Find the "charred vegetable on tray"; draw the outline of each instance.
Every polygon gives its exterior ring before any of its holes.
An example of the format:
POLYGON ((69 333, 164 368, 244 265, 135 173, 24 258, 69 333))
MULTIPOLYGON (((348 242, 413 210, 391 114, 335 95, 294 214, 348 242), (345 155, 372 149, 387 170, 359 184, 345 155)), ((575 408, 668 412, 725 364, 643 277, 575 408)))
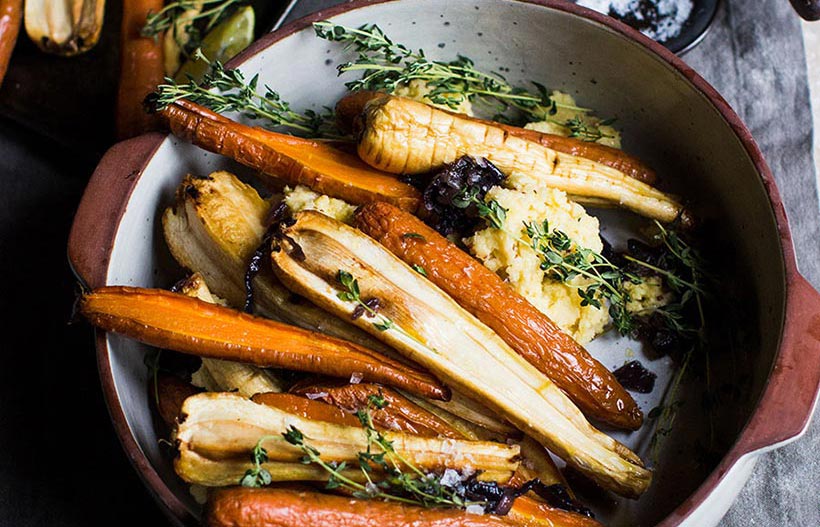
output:
POLYGON ((653 391, 654 374, 632 362, 611 373, 583 346, 608 329, 643 339, 681 361, 663 405, 650 411, 656 448, 674 423, 678 385, 694 357, 705 354, 705 303, 710 296, 707 266, 689 238, 695 219, 679 199, 654 187, 658 177, 646 164, 620 150, 620 132, 562 92, 515 87, 498 74, 482 72, 468 57, 441 62, 393 41, 375 25, 354 29, 323 22, 314 25, 317 35, 357 53, 354 60, 339 66, 339 73, 362 72, 332 112, 298 111, 257 75, 249 78, 206 52, 209 30, 249 20, 236 1, 173 2, 151 13, 138 42, 177 54, 164 68, 190 58, 204 75, 165 80, 146 101, 156 120, 180 138, 249 167, 264 192, 227 171, 184 175, 171 205, 162 214, 163 235, 173 257, 190 275, 169 290, 109 286, 82 294, 78 311, 96 326, 167 351, 153 355, 151 377, 156 405, 174 440, 176 473, 186 482, 217 489, 209 494, 203 521, 210 526, 404 525, 590 527, 600 525, 577 498, 551 456, 609 491, 637 500, 651 484, 652 472, 641 457, 588 421, 630 431, 645 425, 643 412, 628 391, 653 391), (625 250, 615 252, 600 236, 600 223, 582 204, 617 206, 653 220, 647 243, 631 240, 625 250), (161 371, 160 362, 175 358, 175 351, 194 357, 197 365, 180 377, 161 371), (491 121, 472 116, 472 103, 487 103, 496 113, 491 121), (254 127, 222 113, 263 124, 254 127))

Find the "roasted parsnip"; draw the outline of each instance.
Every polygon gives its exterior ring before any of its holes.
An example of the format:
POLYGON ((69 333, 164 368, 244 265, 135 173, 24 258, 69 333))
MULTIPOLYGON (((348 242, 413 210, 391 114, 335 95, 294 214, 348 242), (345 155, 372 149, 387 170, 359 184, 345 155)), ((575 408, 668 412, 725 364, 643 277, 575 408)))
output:
MULTIPOLYGON (((657 179, 656 173, 640 160, 618 149, 604 145, 571 137, 566 137, 475 118, 441 109, 468 121, 486 124, 500 128, 511 135, 536 143, 559 152, 587 159, 610 167, 630 177, 650 185, 655 183, 657 179)), ((362 113, 366 104, 376 98, 383 97, 383 93, 371 91, 356 91, 345 96, 336 104, 336 117, 341 128, 355 133, 360 130, 362 113)))
POLYGON ((274 270, 288 287, 334 313, 355 318, 355 323, 438 375, 454 387, 477 398, 570 464, 606 488, 629 497, 638 497, 649 485, 651 474, 636 455, 623 445, 592 427, 577 408, 558 387, 514 351, 492 331, 459 306, 447 295, 372 239, 355 229, 316 212, 307 211, 296 214, 294 223, 283 228, 272 256, 274 270))
MULTIPOLYGON (((281 434, 292 428, 298 429, 326 463, 356 463, 359 452, 367 451, 368 445, 367 436, 362 429, 308 419, 266 405, 258 404, 238 395, 225 393, 202 393, 188 398, 183 405, 179 426, 175 435, 179 456, 175 462, 175 471, 186 481, 206 486, 219 486, 238 482, 245 470, 252 468, 251 457, 252 450, 263 437, 272 436, 261 442, 267 452, 268 464, 276 471, 272 476, 290 480, 308 479, 321 481, 327 478, 327 473, 320 471, 315 477, 301 471, 296 477, 289 478, 287 474, 292 465, 298 465, 305 452, 284 440, 281 434), (280 472, 275 466, 280 463, 288 464, 288 469, 280 472), (216 468, 221 466, 226 469, 221 474, 216 468), (230 477, 237 477, 229 482, 230 477)), ((393 461, 399 464, 407 463, 426 471, 441 471, 445 469, 463 470, 468 467, 482 471, 482 476, 502 483, 508 481, 517 466, 518 447, 499 443, 418 437, 402 433, 385 432, 385 439, 392 442, 397 458, 393 461)))
POLYGON ((636 429, 641 425, 644 416, 634 400, 611 373, 550 319, 515 291, 498 276, 417 218, 385 203, 373 203, 360 208, 356 215, 356 226, 384 246, 409 265, 423 267, 429 280, 446 292, 464 308, 493 330, 512 348, 556 384, 588 415, 619 428, 636 429), (419 236, 405 237, 406 233, 414 233, 419 236))
MULTIPOLYGON (((172 255, 181 266, 203 276, 208 287, 214 294, 226 300, 231 307, 240 308, 246 301, 246 273, 250 260, 263 241, 272 205, 260 197, 256 190, 229 173, 220 171, 203 178, 188 175, 177 189, 175 203, 164 212, 162 220, 164 237, 172 255)), ((266 257, 261 263, 259 272, 252 280, 254 312, 266 317, 347 340, 382 353, 390 353, 389 348, 353 325, 325 312, 306 300, 295 296, 281 284, 271 271, 266 257)))
POLYGON ((681 216, 685 222, 690 220, 681 203, 672 197, 607 165, 555 150, 510 133, 493 123, 472 120, 434 108, 423 103, 400 97, 384 95, 367 102, 360 120, 358 151, 360 158, 377 169, 396 174, 417 174, 430 172, 465 155, 485 157, 507 175, 509 183, 519 188, 534 189, 547 187, 561 189, 574 196, 600 198, 650 218, 669 223, 681 216))
MULTIPOLYGON (((270 371, 251 365, 237 362, 208 358, 202 358, 201 372, 197 372, 207 379, 203 384, 210 391, 236 392, 247 397, 251 397, 258 393, 280 392, 284 390, 281 381, 270 371)), ((177 285, 179 292, 193 298, 197 298, 205 302, 213 304, 222 304, 214 298, 201 275, 195 273, 177 285)), ((195 378, 198 373, 194 373, 195 378)))
POLYGON ((105 8, 105 0, 25 0, 25 28, 30 39, 43 51, 65 56, 72 56, 89 50, 97 44, 101 33, 105 8))
POLYGON ((419 192, 409 184, 403 183, 393 176, 374 169, 361 161, 357 156, 335 148, 325 142, 295 137, 241 124, 188 101, 181 99, 164 107, 159 113, 174 134, 202 148, 231 158, 271 179, 272 184, 306 185, 316 191, 357 205, 373 201, 387 201, 405 210, 415 210, 420 202, 419 192))
POLYGON ((78 311, 95 326, 155 346, 204 357, 240 362, 262 367, 276 367, 346 378, 356 374, 362 378, 399 387, 422 396, 446 399, 449 395, 448 389, 428 374, 398 363, 353 343, 258 317, 163 290, 113 286, 100 288, 82 296, 78 304, 78 311))

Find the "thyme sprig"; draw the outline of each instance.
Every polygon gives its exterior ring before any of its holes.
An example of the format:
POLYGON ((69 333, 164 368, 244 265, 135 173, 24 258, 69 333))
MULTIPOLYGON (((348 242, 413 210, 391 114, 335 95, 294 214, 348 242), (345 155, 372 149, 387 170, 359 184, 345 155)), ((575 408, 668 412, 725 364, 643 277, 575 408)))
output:
POLYGON ((268 461, 268 454, 266 449, 262 446, 265 441, 274 440, 281 440, 281 437, 273 435, 265 435, 258 440, 252 452, 252 461, 254 466, 246 471, 244 475, 240 481, 240 485, 247 487, 260 487, 268 485, 273 481, 270 472, 261 466, 268 461))
POLYGON ((228 16, 238 7, 248 3, 247 0, 178 0, 169 2, 160 11, 148 13, 145 24, 141 30, 141 36, 157 38, 161 33, 170 29, 174 32, 175 40, 180 44, 184 51, 190 51, 199 47, 202 37, 228 16), (184 39, 177 33, 183 30, 188 38, 184 39), (202 30, 197 28, 197 24, 202 25, 202 30))
POLYGON ((202 105, 217 113, 238 112, 250 119, 265 119, 269 128, 283 127, 300 134, 311 137, 342 138, 343 136, 335 127, 332 110, 327 108, 321 113, 310 110, 299 113, 292 110, 288 102, 269 86, 260 87, 258 74, 247 80, 239 69, 228 69, 218 60, 211 61, 202 54, 201 50, 196 50, 193 57, 197 60, 204 60, 211 67, 200 83, 192 79, 181 84, 167 77, 164 84, 157 86, 154 103, 156 110, 161 110, 171 104, 183 99, 202 105))
POLYGON ((343 270, 338 270, 337 275, 337 280, 344 290, 336 294, 340 300, 347 302, 353 302, 357 304, 352 315, 354 320, 359 318, 363 315, 376 320, 373 323, 374 327, 380 331, 386 331, 390 329, 396 328, 394 322, 389 318, 379 313, 380 303, 377 298, 362 299, 358 281, 351 273, 343 270))
POLYGON ((302 463, 318 465, 329 474, 326 489, 342 488, 351 492, 354 497, 365 499, 381 499, 426 507, 441 506, 463 508, 469 505, 487 505, 488 501, 470 501, 456 487, 442 483, 442 477, 433 473, 427 474, 396 452, 392 442, 374 427, 371 411, 384 409, 388 404, 381 394, 370 394, 366 407, 359 410, 356 414, 365 431, 367 442, 367 450, 358 453, 357 463, 366 483, 361 483, 344 474, 349 467, 346 463, 330 463, 323 460, 318 449, 309 444, 303 433, 292 424, 282 436, 287 442, 299 448, 303 454, 302 463))
MULTIPOLYGON (((351 91, 372 90, 393 93, 401 87, 409 85, 413 80, 423 81, 432 90, 424 96, 431 102, 455 110, 466 101, 481 100, 500 109, 499 120, 509 121, 502 114, 510 107, 522 112, 530 121, 550 120, 561 108, 583 113, 588 113, 589 109, 558 102, 542 84, 532 81, 534 91, 510 85, 501 74, 484 72, 476 68, 473 61, 467 57, 460 55, 453 61, 439 61, 428 59, 423 50, 413 50, 402 44, 392 41, 379 26, 373 24, 352 28, 324 21, 314 23, 314 29, 318 37, 329 41, 344 43, 345 47, 358 53, 355 60, 338 65, 337 69, 340 75, 349 72, 362 72, 361 78, 345 84, 351 91)), ((605 136, 594 123, 575 117, 559 124, 569 127, 572 136, 587 141, 595 141, 605 136)))
MULTIPOLYGON (((707 349, 706 318, 704 305, 710 294, 707 284, 711 279, 707 263, 698 251, 676 232, 663 226, 660 222, 655 222, 658 233, 656 237, 664 249, 657 266, 631 257, 630 261, 662 276, 666 284, 676 295, 676 301, 656 310, 655 313, 661 316, 669 329, 688 343, 682 356, 681 364, 671 382, 669 388, 659 406, 650 410, 649 417, 655 421, 650 444, 650 457, 656 461, 660 447, 664 439, 671 432, 679 410, 683 402, 679 396, 679 388, 695 356, 702 356, 705 363, 706 392, 709 393, 711 382, 709 356, 707 349)), ((713 423, 710 414, 710 442, 714 441, 713 423)))
POLYGON ((598 309, 602 308, 601 296, 610 302, 608 311, 615 327, 622 335, 629 334, 634 328, 634 320, 627 307, 630 297, 629 293, 625 287, 625 283, 641 284, 642 280, 635 274, 626 271, 614 264, 601 254, 575 244, 566 233, 557 229, 550 229, 549 221, 545 219, 540 223, 533 221, 524 223, 524 230, 530 241, 530 246, 538 255, 541 261, 541 270, 548 276, 567 285, 577 277, 584 277, 587 282, 576 290, 582 299, 581 306, 590 305, 598 309))

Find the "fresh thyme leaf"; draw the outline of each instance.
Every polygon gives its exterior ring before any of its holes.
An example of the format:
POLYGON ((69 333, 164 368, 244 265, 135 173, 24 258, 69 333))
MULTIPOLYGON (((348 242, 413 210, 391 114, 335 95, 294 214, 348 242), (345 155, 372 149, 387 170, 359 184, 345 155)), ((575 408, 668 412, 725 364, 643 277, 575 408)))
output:
POLYGON ((288 443, 300 448, 307 463, 317 465, 326 471, 329 476, 326 488, 331 489, 341 488, 350 492, 354 496, 361 499, 371 499, 375 498, 426 507, 441 506, 463 508, 469 505, 487 506, 488 502, 483 500, 471 500, 466 497, 467 485, 449 486, 442 484, 442 476, 424 472, 399 454, 395 449, 392 442, 373 426, 372 411, 383 409, 389 405, 381 393, 369 395, 367 406, 355 412, 363 427, 367 442, 366 451, 357 453, 357 463, 366 483, 356 482, 342 472, 349 467, 344 462, 338 465, 323 460, 319 451, 306 442, 304 434, 291 425, 283 436, 288 443))
POLYGON ((194 53, 194 59, 207 62, 210 68, 200 83, 191 79, 186 83, 180 84, 170 78, 165 78, 165 84, 158 85, 153 102, 154 108, 158 111, 180 100, 185 99, 208 108, 216 113, 237 112, 250 119, 261 119, 266 120, 270 128, 282 127, 305 136, 341 139, 343 135, 336 129, 332 109, 327 108, 321 113, 309 110, 301 114, 292 110, 289 103, 283 100, 279 94, 267 85, 260 89, 258 74, 248 81, 239 69, 228 69, 218 60, 211 61, 197 49, 194 53))
POLYGON ((169 2, 160 10, 156 12, 149 12, 145 24, 140 32, 142 36, 157 38, 162 33, 168 30, 173 31, 175 39, 184 52, 189 52, 197 48, 201 42, 201 38, 228 16, 238 7, 247 4, 247 0, 177 0, 169 2), (185 37, 179 34, 185 32, 185 37))
POLYGON ((615 120, 610 119, 595 123, 589 121, 580 116, 576 116, 563 123, 570 131, 569 137, 576 138, 589 142, 596 142, 603 138, 611 138, 615 136, 604 133, 599 127, 609 125, 615 120))
POLYGON ((409 233, 405 233, 401 236, 404 238, 411 239, 418 239, 424 241, 426 241, 425 237, 422 235, 418 233, 412 232, 407 232, 409 233))
POLYGON ((267 451, 262 445, 266 440, 278 439, 278 436, 268 436, 260 437, 252 451, 252 456, 253 468, 247 470, 240 481, 240 485, 246 487, 260 487, 269 485, 272 481, 271 473, 261 466, 268 461, 268 455, 267 451))
POLYGON ((425 269, 421 266, 417 264, 413 264, 411 267, 422 276, 427 277, 428 275, 425 269))
MULTIPOLYGON (((392 93, 415 80, 423 81, 431 89, 425 96, 431 103, 457 110, 466 101, 480 100, 500 110, 497 120, 511 121, 503 112, 512 107, 524 114, 529 121, 551 120, 560 108, 586 113, 588 109, 561 103, 555 100, 544 85, 531 81, 535 90, 531 91, 509 84, 503 76, 497 73, 487 73, 477 69, 470 58, 460 55, 453 61, 437 61, 427 58, 422 50, 413 50, 402 44, 394 42, 375 24, 352 28, 323 21, 312 25, 319 38, 344 44, 345 49, 355 51, 358 56, 352 61, 337 66, 340 75, 349 72, 362 72, 361 78, 345 84, 351 91, 370 90, 392 93)), ((573 136, 586 141, 595 141, 605 136, 594 123, 585 121, 582 128, 579 122, 574 128, 568 123, 559 123, 569 127, 573 136)))
POLYGON ((388 319, 383 320, 385 321, 375 323, 373 324, 376 329, 383 332, 393 328, 394 327, 394 323, 390 320, 388 319))
POLYGON ((160 365, 160 361, 162 350, 157 348, 156 350, 152 350, 146 353, 144 357, 144 364, 148 369, 148 373, 153 386, 153 393, 156 404, 158 408, 160 404, 158 379, 161 368, 160 365))

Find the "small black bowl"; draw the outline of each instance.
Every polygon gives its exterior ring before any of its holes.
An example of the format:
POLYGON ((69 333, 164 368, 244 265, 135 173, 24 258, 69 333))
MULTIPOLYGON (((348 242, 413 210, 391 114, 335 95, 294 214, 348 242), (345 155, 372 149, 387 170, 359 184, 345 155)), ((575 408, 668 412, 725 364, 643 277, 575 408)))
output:
POLYGON ((661 43, 671 51, 681 56, 692 49, 700 43, 706 35, 716 15, 721 0, 694 0, 694 6, 691 14, 689 18, 685 23, 680 33, 677 37, 661 43))
MULTIPOLYGON (((720 1, 721 0, 693 0, 693 8, 689 17, 676 37, 659 42, 671 51, 679 55, 683 54, 695 47, 706 35, 715 17, 720 1)), ((634 27, 636 26, 627 19, 623 19, 620 17, 614 17, 634 27)), ((579 0, 575 0, 577 4, 579 0)))

